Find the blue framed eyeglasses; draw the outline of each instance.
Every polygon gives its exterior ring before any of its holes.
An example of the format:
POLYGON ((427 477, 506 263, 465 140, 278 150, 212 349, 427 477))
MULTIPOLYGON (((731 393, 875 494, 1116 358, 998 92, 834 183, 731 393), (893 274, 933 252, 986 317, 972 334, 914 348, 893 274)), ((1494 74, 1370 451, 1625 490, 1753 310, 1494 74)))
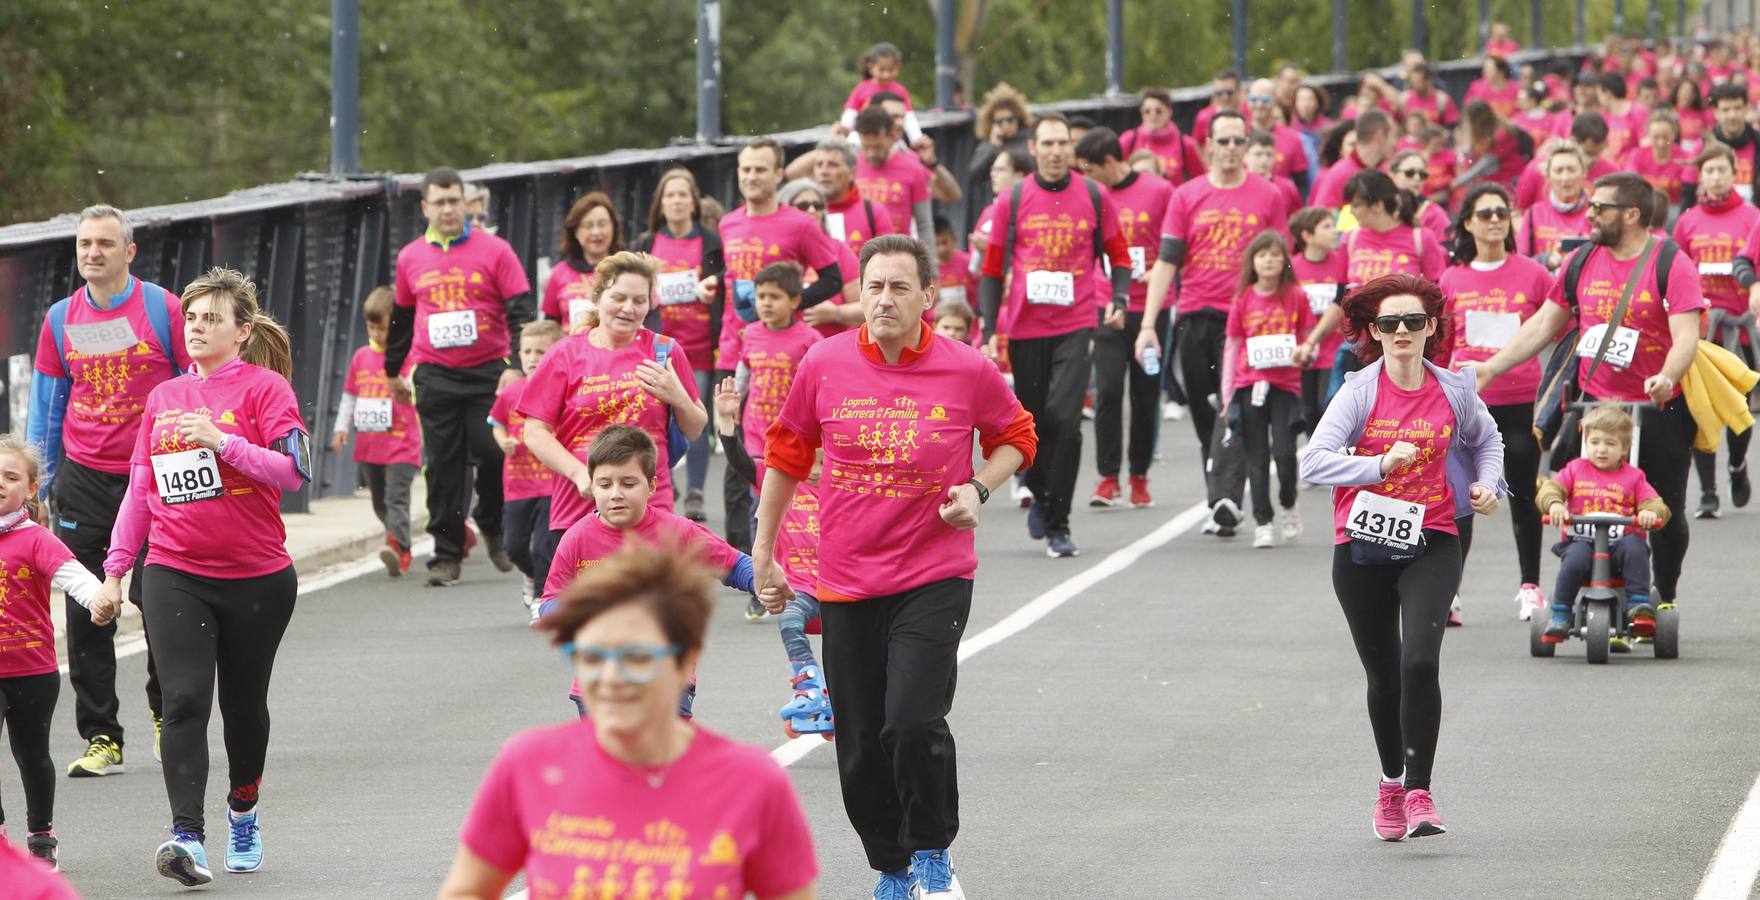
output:
POLYGON ((611 647, 569 642, 561 645, 560 650, 566 662, 576 669, 579 680, 586 684, 594 684, 601 680, 606 660, 614 661, 622 681, 632 684, 646 684, 657 676, 662 659, 680 654, 679 645, 659 646, 655 645, 633 644, 611 647))

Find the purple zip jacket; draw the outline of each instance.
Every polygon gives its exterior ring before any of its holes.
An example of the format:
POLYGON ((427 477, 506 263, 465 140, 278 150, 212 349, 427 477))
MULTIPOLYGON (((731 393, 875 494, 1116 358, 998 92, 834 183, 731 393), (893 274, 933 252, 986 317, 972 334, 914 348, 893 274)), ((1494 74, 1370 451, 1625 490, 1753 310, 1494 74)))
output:
MULTIPOLYGON (((1300 477, 1309 483, 1343 487, 1377 484, 1386 480, 1380 469, 1382 456, 1350 456, 1376 401, 1384 360, 1378 360, 1359 371, 1345 374, 1343 385, 1318 423, 1300 462, 1300 477)), ((1504 449, 1501 433, 1476 391, 1473 366, 1453 372, 1423 360, 1429 375, 1440 383, 1456 420, 1456 429, 1447 452, 1446 473, 1455 501, 1455 519, 1471 515, 1470 488, 1476 484, 1492 490, 1501 498, 1510 494, 1502 475, 1504 449)))

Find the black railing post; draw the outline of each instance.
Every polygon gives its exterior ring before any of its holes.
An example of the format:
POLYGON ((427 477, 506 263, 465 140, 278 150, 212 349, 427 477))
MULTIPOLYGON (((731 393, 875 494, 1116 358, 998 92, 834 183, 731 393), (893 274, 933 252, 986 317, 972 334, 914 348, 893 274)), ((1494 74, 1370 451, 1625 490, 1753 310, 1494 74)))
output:
POLYGON ((720 31, 720 0, 697 0, 697 142, 713 141, 721 137, 720 105, 721 83, 721 63, 719 47, 720 31))
POLYGON ((329 172, 335 176, 359 172, 359 119, 358 112, 359 90, 359 0, 332 0, 331 113, 331 154, 329 172))

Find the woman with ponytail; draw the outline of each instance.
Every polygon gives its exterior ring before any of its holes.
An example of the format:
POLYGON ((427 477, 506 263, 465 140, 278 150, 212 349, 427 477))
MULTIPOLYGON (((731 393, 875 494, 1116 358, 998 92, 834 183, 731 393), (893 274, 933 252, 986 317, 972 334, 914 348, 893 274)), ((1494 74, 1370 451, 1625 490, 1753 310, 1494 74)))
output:
POLYGON ((1440 242, 1424 233, 1417 220, 1417 198, 1409 192, 1400 190, 1387 173, 1367 168, 1351 176, 1344 189, 1344 197, 1359 225, 1346 239, 1349 284, 1362 285, 1377 277, 1392 274, 1418 275, 1433 281, 1440 278, 1446 266, 1446 257, 1440 242))
POLYGON ((290 383, 291 351, 288 333, 258 306, 256 286, 238 271, 214 267, 183 290, 184 336, 192 363, 191 371, 159 385, 149 394, 132 460, 129 488, 112 534, 101 598, 120 598, 120 581, 144 541, 149 544, 142 579, 144 617, 155 650, 164 700, 163 749, 165 782, 172 813, 171 839, 157 848, 157 872, 191 887, 212 881, 204 850, 203 800, 208 776, 208 727, 217 680, 229 771, 229 831, 224 862, 229 872, 256 871, 263 855, 256 808, 269 735, 268 688, 276 651, 293 613, 297 584, 279 511, 282 491, 300 489, 310 478, 308 433, 290 383))

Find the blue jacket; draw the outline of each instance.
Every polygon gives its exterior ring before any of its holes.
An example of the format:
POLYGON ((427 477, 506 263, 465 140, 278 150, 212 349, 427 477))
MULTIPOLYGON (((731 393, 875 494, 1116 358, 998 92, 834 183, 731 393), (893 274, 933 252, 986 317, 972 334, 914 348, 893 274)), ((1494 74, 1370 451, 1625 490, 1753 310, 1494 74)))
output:
MULTIPOLYGON (((1378 385, 1385 361, 1378 360, 1359 371, 1346 374, 1343 385, 1316 426, 1300 462, 1301 478, 1310 483, 1344 487, 1378 484, 1385 480, 1380 468, 1381 456, 1351 456, 1378 395, 1378 385)), ((1509 487, 1502 477, 1504 448, 1501 433, 1483 401, 1478 397, 1472 366, 1455 373, 1424 360, 1426 371, 1440 383, 1457 423, 1446 457, 1447 478, 1455 498, 1455 519, 1471 515, 1470 488, 1476 484, 1494 490, 1500 498, 1509 494, 1509 487)))

